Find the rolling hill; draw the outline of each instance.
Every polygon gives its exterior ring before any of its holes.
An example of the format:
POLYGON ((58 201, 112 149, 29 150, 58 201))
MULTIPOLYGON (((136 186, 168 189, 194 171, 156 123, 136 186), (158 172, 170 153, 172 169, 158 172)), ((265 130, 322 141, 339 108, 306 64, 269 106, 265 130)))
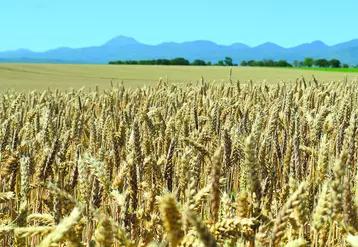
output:
POLYGON ((226 56, 230 56, 235 63, 239 63, 243 60, 251 60, 272 59, 277 60, 284 59, 290 62, 296 59, 302 61, 305 57, 322 58, 330 59, 337 58, 343 62, 352 65, 358 64, 358 39, 353 40, 331 46, 327 45, 321 41, 316 41, 287 48, 278 45, 274 43, 269 42, 253 47, 240 43, 236 43, 227 46, 204 40, 191 41, 181 43, 167 42, 156 45, 149 45, 141 43, 130 37, 118 36, 99 46, 76 48, 62 47, 42 52, 36 52, 26 49, 20 49, 13 51, 0 52, 0 62, 9 62, 74 63, 96 63, 103 64, 115 60, 132 60, 151 59, 183 57, 192 61, 195 59, 202 59, 206 61, 216 62, 222 59, 226 56))

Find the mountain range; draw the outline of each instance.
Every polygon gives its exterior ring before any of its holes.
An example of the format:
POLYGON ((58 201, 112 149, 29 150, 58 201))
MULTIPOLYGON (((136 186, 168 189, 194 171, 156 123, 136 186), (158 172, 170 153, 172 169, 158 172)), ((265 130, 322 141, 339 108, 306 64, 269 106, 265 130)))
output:
POLYGON ((294 60, 302 60, 306 57, 333 59, 334 58, 338 59, 343 63, 354 65, 358 65, 358 39, 348 41, 331 46, 327 45, 321 41, 317 41, 301 44, 294 47, 286 48, 276 44, 269 42, 253 47, 240 43, 236 43, 229 45, 220 45, 210 41, 200 40, 180 43, 170 42, 166 42, 156 45, 149 45, 141 43, 133 38, 124 36, 118 36, 101 45, 81 48, 76 48, 62 47, 42 52, 36 52, 26 49, 21 49, 10 51, 0 52, 0 62, 59 63, 95 63, 102 64, 117 60, 144 60, 165 58, 170 59, 177 57, 183 57, 191 61, 195 59, 201 59, 207 61, 216 62, 223 59, 227 56, 231 57, 235 63, 239 63, 243 60, 256 60, 269 59, 278 60, 283 59, 291 62, 294 60))

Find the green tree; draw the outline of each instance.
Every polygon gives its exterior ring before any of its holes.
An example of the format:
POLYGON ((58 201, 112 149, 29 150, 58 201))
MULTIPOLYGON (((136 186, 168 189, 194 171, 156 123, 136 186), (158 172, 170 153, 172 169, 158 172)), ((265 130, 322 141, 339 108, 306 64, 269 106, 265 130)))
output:
POLYGON ((343 68, 349 68, 349 65, 347 64, 343 64, 343 68))
POLYGON ((303 60, 303 65, 306 67, 312 67, 314 63, 314 59, 312 58, 305 58, 304 62, 303 60))
POLYGON ((163 59, 163 65, 170 65, 171 63, 172 62, 168 59, 163 59))
POLYGON ((264 67, 265 65, 263 61, 255 61, 253 64, 253 66, 258 67, 264 67))
POLYGON ((225 57, 225 58, 224 62, 226 66, 233 66, 233 62, 232 58, 228 57, 225 57))
POLYGON ((292 67, 291 63, 290 65, 286 60, 279 60, 276 64, 277 67, 292 67))
POLYGON ((341 66, 341 62, 340 61, 336 59, 333 59, 329 61, 331 67, 334 68, 339 68, 341 66))
POLYGON ((219 60, 217 64, 215 65, 221 66, 225 66, 224 61, 223 60, 219 60))
POLYGON ((193 61, 192 65, 200 66, 204 66, 207 65, 205 61, 203 60, 197 59, 193 61))
POLYGON ((173 65, 190 65, 190 62, 187 60, 183 58, 179 57, 180 58, 175 58, 170 61, 170 64, 173 65))
POLYGON ((329 67, 329 61, 326 59, 318 59, 314 61, 314 65, 320 67, 329 67))
POLYGON ((138 64, 138 61, 134 60, 128 60, 124 62, 126 63, 124 64, 134 65, 138 64))
POLYGON ((249 60, 247 63, 248 66, 254 66, 254 65, 256 61, 254 60, 249 60))
POLYGON ((240 66, 247 66, 248 64, 244 59, 240 64, 240 66))
POLYGON ((138 64, 145 65, 156 65, 158 61, 159 60, 140 60, 139 59, 138 64))
POLYGON ((208 66, 211 66, 212 64, 209 60, 207 63, 208 66))
POLYGON ((274 67, 275 66, 275 62, 271 59, 265 59, 263 60, 264 66, 270 67, 274 67))

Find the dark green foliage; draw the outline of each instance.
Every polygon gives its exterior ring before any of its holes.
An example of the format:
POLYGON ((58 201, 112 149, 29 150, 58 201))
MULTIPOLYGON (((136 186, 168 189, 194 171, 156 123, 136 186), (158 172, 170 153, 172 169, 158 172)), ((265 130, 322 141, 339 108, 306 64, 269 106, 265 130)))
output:
POLYGON ((339 68, 341 64, 341 62, 340 61, 336 59, 331 59, 333 60, 329 60, 331 61, 329 62, 332 68, 339 68))
POLYGON ((203 60, 197 59, 193 61, 192 65, 203 66, 207 65, 205 61, 203 60))
POLYGON ((241 66, 245 66, 260 67, 292 67, 292 65, 285 60, 274 61, 271 59, 265 59, 262 61, 254 61, 256 60, 243 61, 241 62, 241 66))
POLYGON ((214 65, 220 66, 224 66, 224 61, 223 60, 219 60, 217 64, 214 65))
POLYGON ((329 67, 330 64, 328 60, 326 59, 318 59, 314 61, 314 65, 320 67, 329 67))
POLYGON ((173 59, 170 61, 171 65, 190 65, 190 62, 184 58, 180 58, 182 57, 173 59))
POLYGON ((285 60, 279 60, 276 64, 275 63, 276 67, 292 67, 292 65, 285 60))
POLYGON ((255 62, 255 60, 249 60, 247 63, 248 66, 254 66, 255 62))
MULTIPOLYGON (((335 59, 328 60, 323 58, 315 59, 308 57, 302 61, 294 60, 292 64, 284 60, 275 61, 271 59, 255 60, 245 60, 241 61, 240 66, 263 67, 305 67, 312 68, 310 67, 329 68, 327 67, 336 68, 349 68, 348 64, 341 65, 341 63, 339 60, 335 59)), ((205 66, 213 66, 211 65, 220 66, 239 66, 235 63, 233 63, 233 59, 231 57, 227 57, 223 60, 219 60, 217 63, 213 64, 210 61, 206 62, 200 59, 195 59, 191 64, 189 60, 184 58, 180 57, 169 60, 169 59, 140 60, 138 61, 133 60, 121 61, 112 61, 108 64, 113 64, 144 65, 182 65, 205 66)))
POLYGON ((304 62, 303 60, 303 65, 306 67, 312 67, 314 64, 314 59, 312 58, 305 58, 304 62))
POLYGON ((225 57, 225 58, 224 62, 226 66, 233 66, 233 62, 232 58, 228 57, 225 57))
POLYGON ((140 60, 138 61, 131 60, 123 61, 120 60, 116 61, 110 61, 109 64, 114 65, 120 65, 124 64, 131 65, 190 65, 190 62, 187 60, 183 58, 176 58, 171 60, 167 59, 140 60))
POLYGON ((271 59, 264 59, 263 62, 265 66, 270 67, 275 67, 276 66, 275 62, 271 59))

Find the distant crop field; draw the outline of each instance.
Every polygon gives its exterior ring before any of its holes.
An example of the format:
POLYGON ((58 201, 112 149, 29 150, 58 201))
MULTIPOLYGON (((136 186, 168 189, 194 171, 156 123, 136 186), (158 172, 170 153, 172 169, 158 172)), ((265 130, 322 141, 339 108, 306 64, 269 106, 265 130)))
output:
MULTIPOLYGON (((125 87, 137 87, 147 84, 155 84, 161 77, 165 80, 167 76, 170 83, 186 82, 195 82, 203 76, 208 81, 216 81, 220 82, 223 80, 227 81, 230 68, 226 67, 162 66, 117 65, 75 65, 53 64, 30 64, 0 63, 0 93, 10 89, 15 91, 42 90, 49 88, 56 88, 62 90, 73 88, 77 89, 82 87, 93 88, 98 85, 100 89, 109 88, 111 79, 115 83, 123 80, 125 87)), ((308 79, 314 74, 317 79, 321 81, 332 81, 343 80, 345 75, 349 79, 353 79, 358 76, 358 71, 355 73, 348 73, 320 71, 299 70, 295 69, 265 68, 235 67, 232 70, 232 80, 244 82, 251 79, 255 82, 261 82, 265 80, 269 83, 275 83, 282 80, 287 81, 293 81, 297 78, 303 76, 308 79)))

